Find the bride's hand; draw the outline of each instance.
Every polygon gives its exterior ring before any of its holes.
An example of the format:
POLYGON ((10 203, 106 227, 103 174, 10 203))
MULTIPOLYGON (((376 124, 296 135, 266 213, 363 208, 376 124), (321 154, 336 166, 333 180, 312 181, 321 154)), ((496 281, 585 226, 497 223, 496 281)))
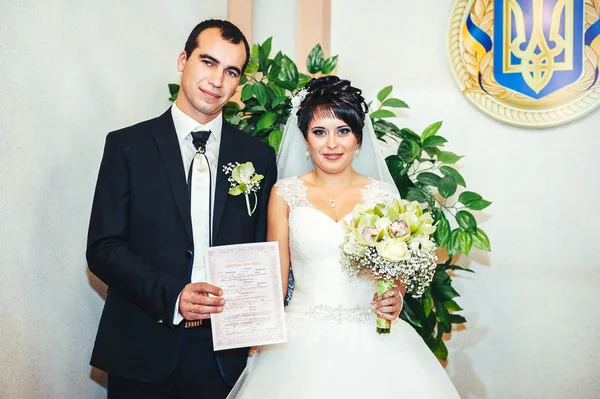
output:
POLYGON ((387 291, 379 298, 376 292, 371 303, 373 311, 380 317, 384 318, 388 320, 395 320, 398 316, 402 310, 403 300, 401 295, 397 287, 387 291))

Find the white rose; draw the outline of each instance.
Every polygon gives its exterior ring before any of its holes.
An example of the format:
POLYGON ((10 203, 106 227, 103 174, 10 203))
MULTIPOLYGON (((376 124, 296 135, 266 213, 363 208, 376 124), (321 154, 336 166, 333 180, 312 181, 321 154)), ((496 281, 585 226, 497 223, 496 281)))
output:
POLYGON ((381 242, 376 245, 376 249, 379 255, 386 260, 393 262, 397 262, 410 259, 410 253, 408 252, 408 248, 405 242, 395 239, 389 239, 381 242))

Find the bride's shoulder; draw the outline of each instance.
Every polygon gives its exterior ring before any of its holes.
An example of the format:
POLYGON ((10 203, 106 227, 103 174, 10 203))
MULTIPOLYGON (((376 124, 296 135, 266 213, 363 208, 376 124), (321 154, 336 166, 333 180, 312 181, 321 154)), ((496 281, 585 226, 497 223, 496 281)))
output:
POLYGON ((371 183, 367 186, 369 197, 373 197, 373 201, 378 202, 387 201, 396 198, 400 198, 399 192, 394 184, 389 183, 377 180, 371 179, 371 183))

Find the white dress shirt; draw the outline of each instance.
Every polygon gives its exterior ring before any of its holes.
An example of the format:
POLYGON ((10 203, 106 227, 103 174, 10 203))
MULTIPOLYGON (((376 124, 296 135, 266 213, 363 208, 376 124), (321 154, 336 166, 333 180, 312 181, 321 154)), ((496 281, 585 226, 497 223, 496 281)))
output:
MULTIPOLYGON (((211 203, 214 209, 214 202, 219 151, 222 127, 222 118, 221 114, 205 125, 201 124, 180 110, 175 102, 171 109, 174 124, 180 148, 187 182, 190 165, 194 160, 194 168, 198 170, 206 170, 206 161, 203 155, 196 155, 197 150, 192 143, 191 131, 203 131, 210 130, 211 134, 207 141, 205 154, 211 170, 211 203)), ((212 231, 212 226, 209 227, 209 214, 213 215, 213 209, 208 209, 208 195, 209 189, 208 174, 194 172, 192 176, 192 192, 191 205, 192 227, 194 246, 194 252, 191 282, 201 282, 206 281, 204 260, 204 256, 209 246, 209 236, 212 231)), ((175 305, 174 324, 178 324, 184 319, 179 312, 179 296, 175 305)))

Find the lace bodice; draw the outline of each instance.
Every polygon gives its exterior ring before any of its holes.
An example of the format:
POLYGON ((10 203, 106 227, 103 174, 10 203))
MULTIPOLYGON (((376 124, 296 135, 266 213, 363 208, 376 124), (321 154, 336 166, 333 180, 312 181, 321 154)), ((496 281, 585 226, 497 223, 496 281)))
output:
MULTIPOLYGON (((342 269, 340 262, 340 246, 343 242, 344 230, 341 222, 336 222, 311 204, 307 198, 305 185, 297 176, 277 181, 276 187, 277 193, 289 207, 289 235, 291 263, 293 267, 295 286, 293 295, 288 307, 288 312, 293 311, 300 312, 312 318, 345 318, 350 313, 349 318, 361 319, 364 315, 362 311, 353 316, 353 309, 367 309, 374 293, 374 287, 371 281, 358 278, 350 280, 342 269)), ((369 206, 398 197, 396 188, 389 184, 374 180, 362 190, 362 202, 369 206)))

